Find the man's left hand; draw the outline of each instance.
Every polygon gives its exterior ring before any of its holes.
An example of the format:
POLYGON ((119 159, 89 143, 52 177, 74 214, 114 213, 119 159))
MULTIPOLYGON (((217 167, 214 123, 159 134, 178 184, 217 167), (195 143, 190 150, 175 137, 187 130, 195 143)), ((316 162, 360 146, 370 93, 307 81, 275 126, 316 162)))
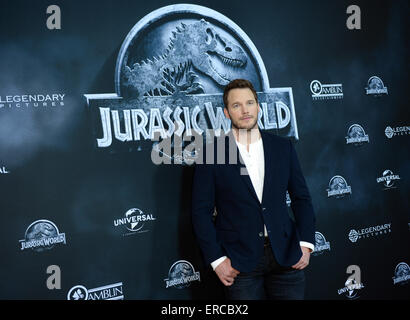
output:
POLYGON ((310 255, 311 249, 301 246, 301 249, 303 254, 300 260, 296 264, 291 267, 295 269, 301 270, 307 267, 309 264, 310 255))

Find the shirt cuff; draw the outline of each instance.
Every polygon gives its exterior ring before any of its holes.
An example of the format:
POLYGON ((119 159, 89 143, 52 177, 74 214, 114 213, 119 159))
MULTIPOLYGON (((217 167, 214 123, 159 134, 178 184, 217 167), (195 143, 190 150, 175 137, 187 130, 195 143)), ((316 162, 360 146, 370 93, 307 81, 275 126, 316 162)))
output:
POLYGON ((300 241, 300 246, 306 247, 312 250, 311 252, 315 251, 314 250, 314 245, 311 243, 303 241, 300 241))
POLYGON ((213 269, 214 271, 218 265, 224 261, 227 257, 228 256, 224 256, 212 262, 211 265, 213 269))

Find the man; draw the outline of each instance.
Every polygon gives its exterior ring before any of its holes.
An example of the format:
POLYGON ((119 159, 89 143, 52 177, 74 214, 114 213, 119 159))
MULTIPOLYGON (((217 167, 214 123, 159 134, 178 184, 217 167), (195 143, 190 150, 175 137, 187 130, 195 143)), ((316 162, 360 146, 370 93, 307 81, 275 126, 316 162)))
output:
MULTIPOLYGON (((310 196, 293 144, 289 139, 258 130, 257 122, 260 109, 256 92, 249 80, 237 79, 229 83, 224 90, 224 114, 232 122, 231 138, 233 134, 235 150, 239 150, 240 160, 246 165, 226 163, 197 164, 195 168, 192 196, 192 219, 195 232, 207 263, 211 264, 215 272, 223 284, 228 299, 304 299, 304 269, 309 263, 310 253, 314 250, 315 216, 310 196), (295 223, 289 216, 286 204, 286 191, 289 192, 295 223), (215 222, 213 216, 215 208, 217 213, 215 222)), ((227 155, 227 148, 232 148, 232 144, 224 148, 227 155)), ((218 147, 216 152, 221 152, 218 147)))

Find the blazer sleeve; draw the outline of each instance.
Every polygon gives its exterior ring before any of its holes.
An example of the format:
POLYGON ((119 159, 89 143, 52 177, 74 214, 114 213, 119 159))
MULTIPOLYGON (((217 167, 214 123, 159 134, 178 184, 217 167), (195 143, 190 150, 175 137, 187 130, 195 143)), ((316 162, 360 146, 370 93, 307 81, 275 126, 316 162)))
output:
POLYGON ((289 140, 290 156, 290 175, 288 185, 288 190, 291 201, 291 206, 296 222, 296 226, 302 241, 309 242, 313 244, 315 243, 315 215, 310 194, 306 182, 293 144, 291 140, 289 140))
POLYGON ((213 216, 215 205, 215 183, 213 166, 208 164, 196 164, 194 170, 191 209, 193 227, 206 262, 208 264, 227 254, 223 250, 217 238, 215 226, 213 220, 213 216))

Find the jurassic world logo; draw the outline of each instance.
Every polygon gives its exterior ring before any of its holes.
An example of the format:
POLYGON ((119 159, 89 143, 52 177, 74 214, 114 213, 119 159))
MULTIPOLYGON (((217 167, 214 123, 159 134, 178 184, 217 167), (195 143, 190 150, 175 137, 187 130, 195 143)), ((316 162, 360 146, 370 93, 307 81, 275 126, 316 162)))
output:
POLYGON ((184 144, 193 133, 205 136, 208 130, 230 132, 231 122, 224 116, 222 95, 224 87, 232 80, 239 78, 247 79, 252 82, 257 92, 261 110, 258 119, 259 128, 263 130, 274 130, 281 135, 298 139, 298 134, 292 92, 291 88, 270 88, 267 73, 263 62, 255 46, 246 34, 233 22, 222 14, 208 8, 196 5, 180 4, 160 8, 143 17, 132 29, 124 40, 117 59, 115 75, 115 93, 101 94, 85 94, 93 125, 93 131, 96 147, 112 152, 153 149, 153 140, 184 136, 184 144))
POLYGON ((326 251, 330 251, 330 242, 326 241, 326 239, 322 233, 316 231, 315 234, 315 243, 314 250, 312 253, 312 255, 316 256, 322 254, 326 251))
POLYGON ((61 233, 56 225, 51 221, 43 219, 32 222, 26 230, 24 237, 24 239, 20 240, 21 250, 31 249, 36 252, 41 252, 52 249, 55 245, 60 244, 66 244, 66 237, 65 233, 61 233))
POLYGON ((328 194, 328 197, 332 197, 337 198, 337 199, 342 198, 346 195, 352 193, 351 186, 348 185, 346 181, 342 176, 337 175, 333 177, 332 177, 329 183, 329 187, 326 190, 328 194))
POLYGON ((356 146, 362 145, 364 143, 369 143, 369 137, 365 132, 362 126, 358 124, 354 124, 349 127, 346 138, 346 143, 348 144, 352 144, 356 146))
POLYGON ((166 283, 166 288, 172 288, 182 289, 186 288, 190 286, 192 282, 196 281, 200 281, 200 273, 196 271, 193 266, 189 261, 183 260, 179 260, 173 264, 169 270, 168 278, 164 279, 166 283))
POLYGON ((388 90, 385 86, 383 82, 380 77, 375 76, 373 76, 369 78, 367 86, 365 89, 367 95, 372 95, 376 97, 384 94, 386 95, 388 94, 388 90))
POLYGON ((398 284, 399 283, 402 285, 410 283, 410 268, 408 264, 404 262, 400 262, 396 267, 394 273, 393 281, 394 285, 398 284))

